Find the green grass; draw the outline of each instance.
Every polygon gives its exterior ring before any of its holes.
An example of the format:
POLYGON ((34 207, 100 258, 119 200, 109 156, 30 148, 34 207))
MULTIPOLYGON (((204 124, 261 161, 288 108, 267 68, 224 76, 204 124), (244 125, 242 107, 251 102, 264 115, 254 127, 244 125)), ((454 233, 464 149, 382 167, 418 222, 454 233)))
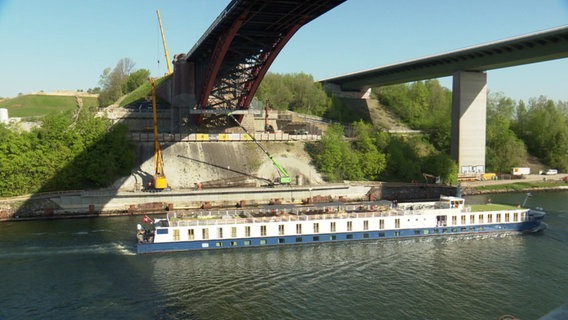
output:
MULTIPOLYGON (((75 96, 62 96, 35 94, 30 95, 24 95, 13 98, 0 101, 0 108, 7 108, 10 117, 37 118, 44 116, 51 112, 68 111, 73 110, 78 107, 75 96)), ((81 97, 83 102, 84 107, 98 106, 97 97, 81 97)))
MULTIPOLYGON (((120 106, 123 107, 128 105, 136 101, 142 100, 147 97, 151 97, 151 83, 148 81, 130 93, 120 102, 120 106)), ((155 80, 155 86, 158 87, 166 80, 172 76, 170 75, 155 80)))
POLYGON ((513 210, 518 208, 516 207, 511 205, 501 204, 473 204, 471 205, 470 205, 472 213, 473 212, 496 211, 505 210, 513 210))
POLYGON ((510 191, 521 191, 533 189, 538 188, 549 188, 561 186, 568 186, 568 184, 564 182, 560 181, 545 181, 541 182, 519 182, 510 184, 494 185, 489 185, 477 187, 474 189, 482 191, 503 191, 501 190, 510 191))

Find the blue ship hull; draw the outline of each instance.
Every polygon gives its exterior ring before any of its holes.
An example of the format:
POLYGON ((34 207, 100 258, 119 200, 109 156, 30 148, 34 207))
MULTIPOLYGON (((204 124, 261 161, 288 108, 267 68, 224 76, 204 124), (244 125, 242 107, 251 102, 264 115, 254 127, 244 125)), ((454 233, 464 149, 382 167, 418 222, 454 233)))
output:
POLYGON ((386 239, 398 239, 440 236, 481 234, 511 232, 534 232, 542 230, 541 218, 536 220, 514 223, 483 225, 466 227, 419 228, 411 229, 383 230, 373 230, 361 232, 350 232, 315 234, 310 234, 290 236, 282 236, 224 239, 192 241, 183 241, 156 243, 139 243, 137 247, 137 253, 141 254, 165 252, 210 250, 249 247, 282 246, 305 244, 324 243, 337 242, 386 239))

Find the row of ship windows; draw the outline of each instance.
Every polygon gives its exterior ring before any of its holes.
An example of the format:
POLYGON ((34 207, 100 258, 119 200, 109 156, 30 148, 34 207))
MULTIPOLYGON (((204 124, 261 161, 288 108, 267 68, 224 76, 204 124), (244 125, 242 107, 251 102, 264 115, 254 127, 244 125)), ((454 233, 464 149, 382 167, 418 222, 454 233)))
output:
MULTIPOLYGON (((519 220, 519 212, 513 212, 513 222, 523 221, 525 217, 525 213, 521 213, 521 220, 519 220)), ((502 223, 502 214, 497 212, 495 219, 495 223, 502 223)), ((504 222, 511 222, 511 213, 504 213, 504 222)), ((469 224, 475 224, 475 214, 469 214, 469 224)), ((484 214, 478 214, 478 223, 480 224, 484 223, 484 214)), ((493 223, 493 214, 487 214, 487 223, 493 223)), ((452 218, 452 225, 457 225, 457 220, 458 216, 453 215, 452 218)), ((461 215, 461 224, 466 224, 466 215, 461 215)))
MULTIPOLYGON (((454 233, 460 231, 458 232, 477 231, 484 231, 484 227, 470 227, 469 229, 465 227, 458 228, 453 228, 433 229, 432 234, 441 234, 450 232, 454 233)), ((427 235, 431 234, 430 230, 415 230, 413 235, 427 235)), ((242 240, 242 246, 252 246, 252 240, 242 240)), ((336 235, 329 235, 327 239, 322 239, 325 240, 333 241, 338 239, 336 235)), ((278 238, 278 244, 283 244, 288 243, 285 238, 278 238)), ((313 236, 312 242, 318 242, 323 240, 318 236, 313 236)), ((296 237, 293 242, 298 243, 304 242, 302 237, 296 237)), ((259 245, 267 245, 267 239, 259 239, 259 245)), ((220 241, 215 242, 215 247, 223 247, 224 243, 220 241)), ((369 233, 362 233, 362 239, 370 239, 369 233)), ((232 241, 228 244, 231 246, 239 246, 238 241, 232 241)), ((349 240, 353 239, 353 234, 346 234, 345 239, 349 240)), ((379 232, 377 237, 381 238, 385 237, 385 232, 379 232)), ((395 231, 393 234, 394 237, 400 237, 401 235, 399 231, 395 231)), ((209 243, 202 243, 202 248, 207 248, 210 246, 209 243)))
MULTIPOLYGON (((260 225, 260 236, 267 236, 267 225, 260 225)), ((202 231, 202 239, 209 239, 209 228, 203 228, 202 231)), ((195 239, 195 229, 188 229, 188 237, 190 241, 195 239)), ((251 226, 245 226, 245 237, 251 237, 251 226)), ((285 233, 284 224, 280 224, 278 227, 279 230, 278 235, 284 235, 285 233)), ((231 227, 231 237, 233 238, 237 237, 237 227, 231 227)), ((336 222, 330 222, 330 232, 336 232, 336 222)), ((313 223, 313 233, 319 233, 319 223, 313 223)), ((302 224, 296 224, 296 234, 302 234, 302 224)), ((217 228, 217 238, 223 238, 223 228, 217 228)), ((174 240, 179 240, 179 230, 175 228, 174 233, 174 240)), ((347 231, 352 231, 352 221, 347 221, 347 231)), ((364 224, 364 230, 369 230, 369 221, 365 219, 364 224)), ((384 220, 381 219, 379 225, 379 229, 384 229, 384 220)), ((396 219, 399 226, 400 224, 400 219, 396 219)))
MULTIPOLYGON (((260 236, 267 236, 267 225, 260 225, 260 236)), ((195 229, 188 229, 188 237, 190 241, 195 239, 195 229)), ((285 225, 281 223, 278 227, 278 235, 285 235, 285 225)), ((209 239, 209 228, 204 228, 202 231, 202 239, 209 239)), ((320 233, 320 223, 313 223, 313 233, 320 233)), ((245 226, 245 237, 251 237, 251 226, 245 226)), ((363 220, 363 231, 369 230, 369 220, 363 220)), ((231 238, 237 237, 237 227, 231 227, 231 238)), ((223 238, 223 228, 219 227, 217 230, 217 238, 223 238)), ((336 222, 330 222, 330 232, 336 232, 336 222)), ((296 234, 302 234, 302 224, 296 224, 296 234)), ((352 221, 346 221, 347 225, 347 231, 352 231, 353 227, 352 221)), ((498 213, 496 216, 495 222, 500 223, 502 222, 502 214, 498 213)), ((515 212, 513 215, 513 222, 519 222, 519 213, 515 212)), ((174 228, 174 240, 179 240, 179 230, 174 228)), ((478 223, 484 223, 484 214, 478 214, 478 223)), ((487 223, 493 223, 493 214, 487 214, 487 223)), ((475 224, 475 214, 469 215, 470 224, 475 224)), ((379 230, 384 229, 384 219, 379 219, 379 230)), ((458 216, 453 215, 452 218, 452 225, 457 225, 458 216)), ((510 213, 505 213, 504 218, 505 222, 510 222, 510 213)), ((400 228, 400 219, 396 218, 395 221, 395 228, 400 228)), ((466 215, 461 215, 461 224, 466 224, 466 215)), ((446 226, 445 221, 440 222, 438 226, 446 226)), ((523 212, 520 219, 524 219, 524 214, 523 212)), ((445 216, 441 217, 445 220, 445 216)))

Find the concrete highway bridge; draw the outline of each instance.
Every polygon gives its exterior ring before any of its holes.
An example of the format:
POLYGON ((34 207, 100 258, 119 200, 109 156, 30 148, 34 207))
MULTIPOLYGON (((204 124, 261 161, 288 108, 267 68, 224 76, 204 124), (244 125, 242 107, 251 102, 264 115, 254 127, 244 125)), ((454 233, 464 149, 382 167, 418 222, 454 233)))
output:
MULTIPOLYGON (((290 39, 301 27, 345 1, 341 0, 232 0, 188 53, 175 55, 173 76, 158 89, 158 94, 173 105, 173 132, 180 132, 182 124, 188 125, 201 124, 207 118, 226 120, 229 112, 236 115, 242 121, 262 80, 275 58, 290 39)), ((568 26, 558 28, 409 61, 322 80, 326 88, 342 95, 364 98, 370 87, 387 85, 448 76, 453 76, 452 138, 452 156, 458 163, 461 174, 485 173, 485 137, 486 121, 487 71, 495 69, 568 57, 568 26)))
POLYGON ((497 69, 563 58, 568 57, 568 25, 558 28, 471 47, 427 57, 321 80, 327 90, 332 91, 341 96, 366 98, 371 87, 376 87, 442 77, 453 76, 451 151, 452 158, 458 162, 460 174, 476 174, 485 173, 486 112, 487 82, 487 71, 497 69))

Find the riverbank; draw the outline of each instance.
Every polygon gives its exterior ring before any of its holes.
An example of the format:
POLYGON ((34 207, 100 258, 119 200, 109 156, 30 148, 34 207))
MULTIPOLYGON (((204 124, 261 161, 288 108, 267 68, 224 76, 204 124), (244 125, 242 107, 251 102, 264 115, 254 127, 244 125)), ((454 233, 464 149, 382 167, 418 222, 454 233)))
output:
POLYGON ((568 174, 559 174, 554 176, 538 175, 527 175, 520 179, 498 180, 482 181, 462 182, 461 185, 463 195, 473 195, 497 193, 525 192, 532 191, 563 190, 568 190, 568 182, 564 180, 568 179, 568 174))
MULTIPOLYGON (((47 219, 67 219, 135 215, 164 213, 170 210, 191 210, 202 208, 268 205, 273 204, 298 204, 316 202, 383 200, 395 200, 400 202, 435 199, 442 195, 454 195, 458 193, 456 187, 419 183, 364 183, 351 182, 339 185, 299 186, 281 188, 228 188, 201 190, 181 190, 163 193, 104 191, 74 191, 32 195, 0 200, 0 221, 13 221, 47 219)), ((460 184, 463 196, 486 194, 568 190, 568 183, 561 180, 565 175, 558 175, 553 179, 549 176, 535 176, 523 179, 465 182, 460 184)))

